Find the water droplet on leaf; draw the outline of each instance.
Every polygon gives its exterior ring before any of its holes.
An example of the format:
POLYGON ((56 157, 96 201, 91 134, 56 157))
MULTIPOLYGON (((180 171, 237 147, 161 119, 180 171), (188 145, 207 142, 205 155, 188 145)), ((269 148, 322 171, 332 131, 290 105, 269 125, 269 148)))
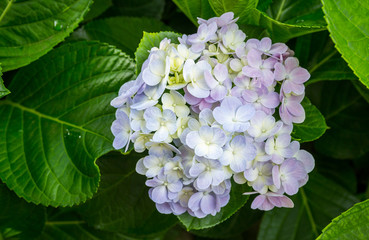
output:
POLYGON ((60 31, 65 27, 63 22, 60 20, 54 20, 53 26, 54 30, 59 31, 60 31))

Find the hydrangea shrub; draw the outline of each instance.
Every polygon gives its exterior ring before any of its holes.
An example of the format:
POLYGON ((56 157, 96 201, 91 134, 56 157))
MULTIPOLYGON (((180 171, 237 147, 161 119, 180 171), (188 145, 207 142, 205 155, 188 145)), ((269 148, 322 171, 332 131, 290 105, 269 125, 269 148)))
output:
POLYGON ((157 47, 152 48, 136 79, 125 83, 119 90, 119 96, 112 100, 111 105, 116 108, 116 119, 110 128, 115 138, 113 144, 114 148, 126 151, 132 146, 136 152, 141 153, 147 151, 147 155, 137 162, 136 169, 137 173, 147 176, 148 195, 156 205, 157 210, 162 213, 179 215, 187 212, 194 217, 203 218, 208 215, 216 215, 229 201, 232 184, 247 184, 254 190, 243 194, 257 194, 251 205, 252 209, 270 210, 276 207, 293 207, 294 203, 288 196, 294 195, 308 180, 308 173, 314 169, 314 157, 308 152, 301 149, 299 142, 291 138, 294 123, 302 123, 305 118, 305 111, 301 104, 305 94, 304 84, 310 77, 309 71, 299 66, 299 60, 294 57, 294 53, 285 43, 272 43, 271 38, 247 39, 246 35, 239 27, 232 11, 208 20, 198 19, 199 26, 196 33, 179 37, 177 42, 164 38, 157 47))

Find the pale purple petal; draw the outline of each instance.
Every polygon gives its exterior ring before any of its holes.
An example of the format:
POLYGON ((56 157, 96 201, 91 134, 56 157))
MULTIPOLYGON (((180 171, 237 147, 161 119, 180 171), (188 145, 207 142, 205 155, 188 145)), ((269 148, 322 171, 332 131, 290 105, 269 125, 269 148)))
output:
POLYGON ((159 204, 161 204, 169 201, 168 196, 167 188, 166 187, 162 185, 163 186, 158 186, 154 188, 152 192, 152 196, 151 196, 153 201, 159 204))
POLYGON ((204 195, 201 201, 201 202, 200 206, 202 211, 203 212, 206 214, 211 214, 216 208, 216 198, 211 194, 206 194, 208 195, 204 195))
POLYGON ((275 69, 274 72, 274 76, 275 80, 279 81, 285 79, 286 75, 286 70, 283 64, 278 62, 276 64, 275 62, 274 69, 275 69))
POLYGON ((289 75, 291 80, 295 83, 298 84, 302 84, 307 81, 310 77, 310 76, 309 72, 306 69, 299 67, 292 70, 289 75))
POLYGON ((170 203, 166 202, 161 204, 156 203, 156 207, 158 211, 159 212, 163 214, 170 214, 172 213, 172 209, 171 208, 170 203))
POLYGON ((206 189, 211 185, 212 181, 212 177, 210 172, 206 171, 202 173, 198 176, 198 177, 196 181, 197 185, 198 188, 201 189, 206 189))
POLYGON ((201 173, 205 171, 206 166, 204 164, 200 163, 197 163, 193 164, 189 171, 189 173, 192 177, 196 177, 200 175, 201 173))

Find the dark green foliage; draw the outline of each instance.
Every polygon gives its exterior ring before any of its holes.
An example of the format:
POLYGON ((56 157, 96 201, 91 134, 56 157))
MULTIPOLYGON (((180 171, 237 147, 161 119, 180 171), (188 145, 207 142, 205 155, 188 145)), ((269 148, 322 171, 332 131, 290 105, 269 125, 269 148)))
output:
POLYGON ((367 0, 349 1, 321 0, 93 0, 0 0, 0 239, 72 239, 132 240, 137 239, 159 240, 188 239, 260 239, 297 240, 330 239, 366 239, 369 233, 368 216, 369 178, 369 89, 369 4, 367 0), (302 147, 313 154, 316 165, 307 184, 295 195, 291 197, 295 205, 292 209, 275 209, 266 213, 251 209, 252 198, 241 194, 252 190, 249 186, 232 184, 230 203, 216 215, 198 219, 186 214, 178 216, 160 214, 149 196, 144 177, 135 172, 136 161, 147 154, 116 152, 112 146, 113 136, 110 129, 116 110, 109 105, 124 82, 135 79, 152 47, 157 47, 162 39, 169 38, 174 43, 184 33, 193 34, 198 26, 197 17, 208 19, 230 11, 240 18, 237 22, 248 38, 270 37, 273 42, 287 42, 302 66, 311 72, 311 78, 306 84, 306 96, 302 103, 306 113, 306 121, 294 125, 292 137, 302 143, 302 147))

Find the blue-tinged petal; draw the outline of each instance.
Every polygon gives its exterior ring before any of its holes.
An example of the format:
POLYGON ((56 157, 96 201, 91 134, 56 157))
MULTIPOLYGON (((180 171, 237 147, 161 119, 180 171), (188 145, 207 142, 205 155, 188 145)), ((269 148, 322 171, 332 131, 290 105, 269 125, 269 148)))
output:
POLYGON ((200 204, 201 210, 202 212, 206 214, 210 214, 216 210, 216 198, 211 194, 206 194, 208 195, 204 195, 202 199, 200 204))
POLYGON ((205 171, 206 167, 203 163, 196 163, 194 164, 193 164, 189 171, 189 173, 192 177, 196 177, 200 175, 201 173, 205 171))
POLYGON ((197 185, 198 188, 204 190, 208 188, 211 185, 212 181, 212 176, 210 172, 206 171, 202 173, 201 173, 198 177, 196 181, 197 185))
POLYGON ((170 203, 166 202, 161 204, 156 203, 156 207, 158 211, 159 212, 163 214, 170 214, 172 213, 172 209, 170 203))
POLYGON ((204 194, 202 193, 204 192, 197 192, 193 194, 190 198, 188 202, 188 207, 194 212, 198 211, 200 208, 200 202, 204 194))
POLYGON ((160 204, 171 201, 168 198, 168 193, 167 189, 164 185, 160 185, 160 186, 155 187, 152 192, 152 196, 151 196, 153 201, 159 204, 160 204))

